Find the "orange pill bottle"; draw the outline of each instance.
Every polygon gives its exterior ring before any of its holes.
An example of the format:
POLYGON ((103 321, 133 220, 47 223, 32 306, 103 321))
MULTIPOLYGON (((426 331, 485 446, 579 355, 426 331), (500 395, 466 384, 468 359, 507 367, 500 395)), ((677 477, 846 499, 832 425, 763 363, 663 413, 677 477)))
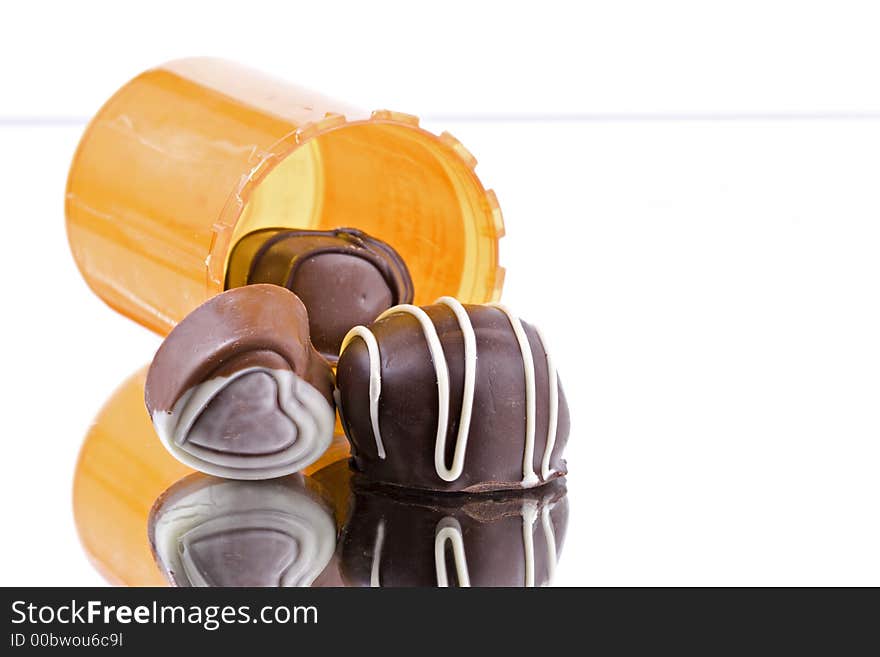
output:
POLYGON ((71 165, 66 194, 66 216, 69 241, 76 263, 91 288, 114 309, 163 335, 196 306, 224 289, 230 258, 239 239, 264 228, 321 229, 356 227, 390 244, 404 257, 414 281, 416 303, 430 303, 440 295, 453 295, 467 302, 484 302, 499 298, 504 273, 498 262, 498 242, 504 227, 495 194, 485 189, 474 172, 475 160, 451 134, 435 135, 419 127, 416 117, 384 110, 367 113, 223 60, 199 58, 174 61, 143 73, 121 88, 100 110, 85 131, 71 165))

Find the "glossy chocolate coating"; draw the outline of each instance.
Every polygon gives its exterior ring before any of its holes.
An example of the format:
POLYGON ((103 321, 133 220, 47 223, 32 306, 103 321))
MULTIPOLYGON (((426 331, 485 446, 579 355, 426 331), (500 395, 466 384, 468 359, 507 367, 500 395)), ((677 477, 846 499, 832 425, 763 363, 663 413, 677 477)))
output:
POLYGON ((309 341, 307 311, 292 292, 275 285, 255 285, 231 290, 214 297, 192 312, 169 334, 156 353, 146 378, 145 402, 160 436, 173 455, 194 468, 224 477, 261 478, 294 471, 332 438, 333 410, 333 376, 330 364, 319 355, 309 341), (299 453, 309 444, 309 454, 299 453))
POLYGON ((565 481, 561 479, 539 488, 477 495, 420 494, 391 488, 355 486, 349 517, 340 536, 337 556, 341 578, 346 586, 381 586, 385 587, 430 586, 516 587, 547 585, 550 581, 563 545, 568 516, 565 481), (438 548, 445 563, 438 565, 438 548), (455 544, 460 542, 460 551, 456 557, 455 544))
MULTIPOLYGON (((422 326, 413 315, 395 312, 370 326, 378 345, 381 379, 381 394, 378 406, 378 421, 386 455, 381 459, 371 424, 370 401, 370 358, 366 341, 358 338, 347 343, 337 367, 338 398, 343 426, 351 444, 354 468, 376 481, 403 487, 443 491, 476 491, 512 489, 539 484, 567 473, 562 454, 569 432, 569 412, 561 386, 553 380, 558 387, 558 411, 554 445, 550 453, 550 474, 542 478, 541 467, 550 427, 548 366, 546 350, 535 328, 522 321, 534 364, 535 397, 533 469, 539 479, 524 485, 523 463, 526 439, 526 389, 523 354, 507 314, 493 306, 465 305, 476 339, 476 383, 463 471, 454 481, 446 481, 438 475, 434 458, 438 420, 438 394, 437 375, 422 326)), ((445 305, 437 304, 423 308, 437 332, 449 371, 450 393, 445 464, 452 462, 463 398, 465 360, 463 331, 453 311, 445 305)))
POLYGON ((396 304, 411 302, 413 295, 411 278, 403 260, 390 246, 355 229, 341 228, 331 231, 287 230, 271 229, 257 231, 246 236, 237 244, 231 256, 227 280, 227 288, 259 283, 271 283, 286 287, 298 295, 308 310, 311 339, 316 348, 334 363, 343 338, 352 326, 370 323, 384 310, 396 304))

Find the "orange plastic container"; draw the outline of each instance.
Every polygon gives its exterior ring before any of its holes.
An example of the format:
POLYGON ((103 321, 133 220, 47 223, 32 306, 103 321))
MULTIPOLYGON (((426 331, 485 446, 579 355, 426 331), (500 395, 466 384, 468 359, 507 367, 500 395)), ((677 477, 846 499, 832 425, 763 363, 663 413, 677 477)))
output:
POLYGON ((447 293, 474 304, 499 298, 504 273, 498 262, 498 240, 503 234, 503 220, 493 192, 485 190, 474 171, 475 159, 451 134, 435 135, 419 127, 416 117, 384 110, 368 114, 223 60, 200 58, 174 61, 143 73, 121 88, 100 110, 86 130, 71 165, 66 196, 67 231, 73 255, 89 286, 114 309, 163 335, 200 302, 223 290, 230 252, 239 239, 253 231, 271 227, 318 229, 355 226, 392 245, 405 258, 415 285, 416 303, 428 303, 447 293))

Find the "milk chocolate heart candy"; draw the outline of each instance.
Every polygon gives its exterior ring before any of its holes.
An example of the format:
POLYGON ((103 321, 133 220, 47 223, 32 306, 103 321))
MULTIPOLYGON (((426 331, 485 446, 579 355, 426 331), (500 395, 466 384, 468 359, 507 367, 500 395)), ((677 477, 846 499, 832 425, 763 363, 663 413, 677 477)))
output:
POLYGON ((265 479, 292 473, 312 463, 324 453, 332 440, 335 417, 333 398, 333 376, 330 364, 319 355, 309 340, 307 311, 296 295, 277 285, 253 285, 227 291, 207 301, 185 318, 163 341, 149 369, 145 387, 145 402, 159 437, 171 454, 187 465, 208 474, 239 479, 265 479))
POLYGON ((434 305, 421 308, 410 305, 396 306, 383 313, 371 327, 354 327, 343 342, 337 370, 338 404, 345 431, 351 444, 354 467, 373 480, 404 487, 449 491, 480 491, 534 487, 567 473, 562 453, 569 431, 569 413, 552 359, 539 331, 499 305, 463 305, 451 297, 443 297, 434 305))
POLYGON ((251 233, 238 242, 231 257, 226 281, 229 288, 258 283, 271 283, 287 287, 300 297, 308 311, 311 340, 324 357, 335 363, 343 337, 355 325, 370 323, 383 311, 396 304, 410 303, 413 298, 413 287, 409 272, 401 257, 391 246, 356 229, 341 228, 331 231, 267 229, 251 233))

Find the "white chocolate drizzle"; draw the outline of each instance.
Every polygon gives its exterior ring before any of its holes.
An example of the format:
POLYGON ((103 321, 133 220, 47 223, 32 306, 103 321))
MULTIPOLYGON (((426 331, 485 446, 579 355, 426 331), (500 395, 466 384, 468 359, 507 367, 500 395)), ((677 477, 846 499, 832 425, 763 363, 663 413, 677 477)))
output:
POLYGON ((548 349, 542 332, 536 326, 535 331, 545 352, 548 376, 548 389, 549 393, 548 410, 548 429, 541 467, 541 477, 546 481, 552 472, 550 465, 550 459, 555 445, 558 422, 558 378, 554 362, 548 349))
MULTIPOLYGON (((406 313, 411 315, 419 321, 426 340, 434 367, 438 389, 438 419, 435 446, 445 445, 450 403, 450 391, 449 374, 444 351, 436 328, 428 315, 422 308, 409 304, 402 304, 393 307, 380 314, 376 321, 383 319, 392 314, 401 313, 406 313)), ((438 467, 436 456, 439 447, 435 447, 435 468, 441 477, 448 481, 438 467)), ((439 464, 444 466, 443 461, 443 450, 440 450, 440 460, 439 464)))
POLYGON ((370 585, 373 588, 381 587, 380 578, 380 571, 381 555, 383 547, 385 534, 385 523, 382 519, 378 525, 373 551, 371 568, 370 585))
POLYGON ((463 470, 467 443, 469 434, 475 387, 477 352, 475 331, 465 308, 458 300, 448 296, 439 298, 436 303, 446 305, 455 315, 461 329, 464 341, 464 356, 465 362, 462 404, 452 466, 447 469, 445 462, 446 440, 446 432, 439 436, 435 445, 435 468, 438 475, 445 481, 454 481, 460 476, 463 470))
POLYGON ((522 468, 523 478, 522 483, 524 487, 535 485, 539 481, 533 465, 535 440, 535 417, 536 413, 535 372, 531 348, 525 331, 519 318, 512 314, 508 308, 500 304, 489 304, 505 314, 510 322, 519 346, 523 363, 525 381, 526 405, 526 432, 522 468))
POLYGON ((438 587, 448 587, 449 585, 446 563, 446 545, 447 541, 451 542, 453 558, 459 587, 470 587, 469 574, 465 552, 461 527, 459 523, 454 517, 446 516, 438 522, 435 531, 434 551, 436 576, 438 587))
POLYGON ((385 460, 386 454, 380 432, 379 423, 378 405, 381 394, 381 364, 378 343, 373 333, 366 326, 355 326, 345 336, 340 348, 340 355, 355 337, 360 337, 367 346, 370 370, 369 389, 369 404, 371 424, 379 458, 385 460))
MULTIPOLYGON (((419 321, 433 362, 438 390, 438 417, 434 456, 434 465, 438 476, 445 481, 452 482, 459 478, 463 471, 475 396, 477 353, 476 334, 467 311, 456 298, 445 296, 434 302, 446 306, 453 312, 462 333, 464 345, 464 375, 462 404, 452 463, 448 468, 445 457, 450 405, 450 378, 444 350, 436 328, 430 317, 422 308, 409 304, 402 304, 389 308, 377 317, 375 322, 397 313, 409 314, 419 321)), ((539 483, 539 478, 534 469, 536 410, 536 382, 534 361, 530 344, 521 321, 502 304, 488 304, 506 315, 516 338, 523 362, 526 404, 526 430, 522 467, 522 487, 529 487, 539 483)), ((370 375, 369 385, 370 419, 379 458, 385 459, 386 455, 379 424, 379 402, 382 386, 379 346, 375 336, 366 326, 355 326, 344 338, 340 348, 340 355, 357 336, 364 341, 368 351, 370 375)), ((558 420, 558 386, 555 366, 541 333, 535 329, 546 355, 549 393, 547 437, 541 467, 541 476, 545 481, 553 472, 550 467, 550 458, 555 445, 558 420)))
POLYGON ((537 503, 533 499, 524 501, 521 509, 522 525, 522 532, 525 564, 524 583, 525 587, 535 587, 535 568, 534 537, 533 533, 535 524, 537 517, 537 503))
POLYGON ((550 585, 554 579, 557 561, 557 554, 555 533, 553 528, 552 521, 550 514, 551 508, 548 504, 541 509, 541 516, 547 549, 548 565, 547 579, 545 585, 550 585))

